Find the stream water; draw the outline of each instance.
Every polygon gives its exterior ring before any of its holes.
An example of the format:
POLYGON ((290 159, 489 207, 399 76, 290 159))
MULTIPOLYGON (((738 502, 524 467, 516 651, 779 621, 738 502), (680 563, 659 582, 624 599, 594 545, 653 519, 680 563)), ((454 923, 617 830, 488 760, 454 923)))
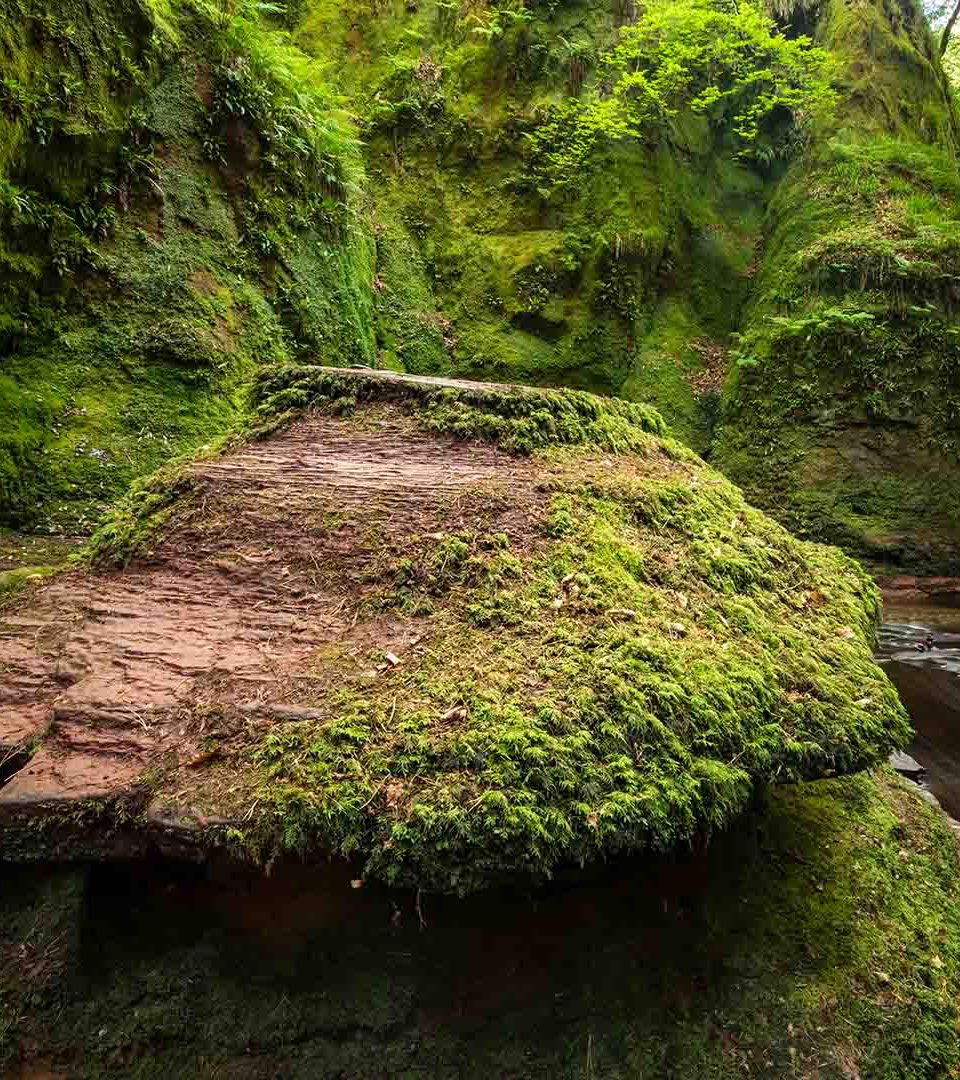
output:
POLYGON ((888 605, 878 647, 878 659, 896 686, 914 724, 915 736, 907 751, 927 772, 922 782, 953 818, 960 820, 960 609, 947 607, 888 605))

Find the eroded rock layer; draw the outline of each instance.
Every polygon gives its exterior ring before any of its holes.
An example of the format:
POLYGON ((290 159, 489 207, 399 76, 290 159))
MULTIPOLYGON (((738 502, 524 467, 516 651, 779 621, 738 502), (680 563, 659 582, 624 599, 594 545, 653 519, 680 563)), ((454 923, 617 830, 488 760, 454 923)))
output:
POLYGON ((466 892, 508 873, 544 874, 559 864, 645 848, 664 848, 724 824, 747 804, 756 785, 863 769, 904 739, 907 723, 895 693, 869 656, 878 594, 855 564, 833 550, 801 543, 745 503, 736 489, 661 431, 659 418, 647 409, 570 392, 534 391, 314 368, 275 371, 260 384, 266 434, 140 488, 94 541, 94 561, 33 588, 2 611, 0 744, 14 765, 0 793, 0 849, 6 857, 126 853, 156 844, 178 850, 224 847, 252 858, 340 853, 388 881, 466 892))

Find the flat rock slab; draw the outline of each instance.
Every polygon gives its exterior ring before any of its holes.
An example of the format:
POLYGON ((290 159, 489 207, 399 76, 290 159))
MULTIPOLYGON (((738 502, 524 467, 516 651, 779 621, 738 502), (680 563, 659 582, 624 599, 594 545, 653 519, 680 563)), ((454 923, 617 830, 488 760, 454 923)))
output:
MULTIPOLYGON (((380 553, 358 533, 350 514, 361 510, 365 531, 377 520, 393 529, 456 528, 458 495, 489 480, 499 490, 531 467, 490 446, 438 440, 386 419, 368 431, 346 432, 336 419, 312 416, 268 440, 249 443, 228 458, 198 462, 193 472, 203 489, 204 529, 192 532, 189 523, 143 559, 123 570, 68 572, 36 589, 21 607, 0 613, 0 762, 38 743, 39 751, 0 788, 0 813, 58 811, 71 804, 125 797, 153 765, 184 766, 204 760, 204 742, 229 715, 232 722, 265 725, 311 712, 289 696, 301 677, 313 689, 309 659, 320 645, 365 654, 373 645, 394 656, 403 654, 412 634, 389 616, 357 617, 348 565, 359 573, 380 553)), ((161 805, 152 811, 153 821, 168 825, 179 813, 161 805)), ((182 819, 191 819, 188 797, 182 819)))
POLYGON ((742 493, 685 448, 663 436, 663 420, 647 407, 569 391, 524 390, 305 367, 266 371, 254 394, 268 427, 280 415, 288 425, 218 456, 160 474, 132 494, 97 541, 99 554, 137 558, 123 569, 78 569, 34 586, 0 614, 0 742, 13 756, 0 776, 0 856, 23 859, 127 857, 156 849, 205 859, 214 851, 266 863, 281 857, 356 859, 351 876, 436 891, 469 892, 512 877, 549 875, 559 867, 696 841, 746 809, 756 782, 793 782, 867 768, 906 740, 909 726, 892 686, 870 657, 869 579, 835 552, 799 541, 743 501, 742 493), (291 421, 289 403, 315 410, 291 421))
POLYGON ((925 768, 910 755, 902 751, 896 751, 890 755, 889 764, 896 772, 909 779, 916 781, 920 780, 926 772, 925 768))
POLYGON ((930 577, 907 575, 883 577, 879 578, 878 582, 887 601, 891 603, 917 603, 930 602, 949 607, 960 607, 960 577, 930 577))

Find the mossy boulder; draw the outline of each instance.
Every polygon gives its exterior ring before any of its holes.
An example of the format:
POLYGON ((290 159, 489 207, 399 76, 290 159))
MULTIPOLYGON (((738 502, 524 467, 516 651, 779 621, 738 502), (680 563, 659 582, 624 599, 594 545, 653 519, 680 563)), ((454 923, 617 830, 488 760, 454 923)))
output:
POLYGON ((589 395, 308 367, 276 369, 258 384, 261 436, 186 468, 169 499, 141 488, 94 542, 100 564, 38 586, 17 602, 4 648, 15 705, 3 722, 32 717, 39 750, 0 792, 0 851, 39 858, 160 837, 202 850, 211 844, 266 861, 288 852, 312 859, 335 853, 357 862, 356 876, 444 891, 469 892, 507 876, 547 876, 559 866, 680 845, 730 824, 764 785, 861 771, 907 740, 908 723, 893 688, 871 657, 879 594, 858 566, 836 550, 802 542, 746 503, 738 490, 668 435, 652 409, 589 395), (66 821, 79 801, 90 811, 78 827, 66 821))
POLYGON ((77 889, 61 869, 0 865, 0 958, 0 1042, 3 1075, 60 1075, 83 1080, 170 1077, 317 1080, 387 1078, 583 1080, 585 1076, 728 1080, 732 1077, 915 1080, 952 1077, 960 1064, 960 892, 956 840, 942 814, 885 769, 844 779, 769 789, 768 798, 710 846, 626 863, 529 892, 500 891, 463 900, 386 890, 371 883, 359 890, 331 867, 276 867, 271 875, 141 863, 93 867, 85 889, 77 889))

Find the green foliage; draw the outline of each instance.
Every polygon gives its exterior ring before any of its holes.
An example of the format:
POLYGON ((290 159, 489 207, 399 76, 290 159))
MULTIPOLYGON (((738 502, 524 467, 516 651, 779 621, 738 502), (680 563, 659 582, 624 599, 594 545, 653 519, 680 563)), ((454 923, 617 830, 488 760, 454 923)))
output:
POLYGON ((68 7, 51 17, 26 0, 4 0, 0 52, 4 58, 0 130, 0 521, 49 529, 88 529, 131 480, 176 455, 215 438, 237 424, 241 387, 255 364, 286 359, 305 349, 331 360, 366 362, 372 357, 371 240, 358 212, 362 171, 358 143, 316 66, 294 48, 284 32, 269 29, 252 5, 221 9, 182 1, 169 7, 129 1, 68 7))
POLYGON ((734 5, 718 0, 672 0, 638 9, 636 23, 623 29, 616 47, 602 58, 598 88, 584 99, 571 101, 554 109, 549 121, 531 132, 530 147, 535 175, 548 190, 578 183, 606 144, 627 139, 668 138, 671 121, 683 113, 707 116, 714 127, 730 130, 739 142, 741 154, 765 161, 793 150, 804 129, 835 100, 827 80, 827 54, 806 39, 784 37, 761 4, 750 1, 734 5))
POLYGON ((703 117, 674 116, 672 140, 652 147, 632 141, 610 148, 603 169, 547 207, 529 181, 528 138, 570 94, 595 95, 600 55, 617 42, 617 18, 601 4, 453 5, 426 3, 414 10, 396 0, 379 6, 355 0, 345 6, 313 0, 296 40, 335 71, 364 125, 377 239, 376 293, 379 364, 383 367, 622 393, 667 409, 677 431, 703 449, 709 436, 701 398, 688 381, 702 365, 698 354, 660 333, 662 308, 685 303, 693 338, 724 339, 746 291, 762 195, 761 184, 722 149, 718 159, 703 117), (696 278, 695 294, 687 304, 690 278, 696 278))
MULTIPOLYGON (((356 137, 338 113, 337 103, 316 65, 290 47, 287 36, 281 31, 265 32, 253 4, 227 20, 221 41, 222 59, 212 70, 206 151, 222 163, 243 171, 252 207, 249 231, 264 230, 266 223, 293 233, 313 226, 335 238, 349 223, 348 192, 356 190, 362 174, 356 137), (244 138, 248 131, 257 139, 252 146, 244 138)), ((260 254, 274 254, 269 248, 260 254)))
MULTIPOLYGON (((314 0, 284 13, 253 4, 98 2, 49 14, 30 0, 2 0, 0 108, 0 406, 0 519, 47 528, 88 527, 133 477, 234 427, 244 406, 241 388, 260 362, 350 363, 587 389, 651 401, 688 444, 708 452, 724 355, 736 358, 719 455, 753 495, 811 534, 851 541, 859 511, 832 498, 836 530, 814 520, 830 451, 842 455, 839 481, 866 510, 855 551, 903 531, 882 509, 898 501, 856 457, 847 434, 824 439, 823 431, 883 418, 885 453, 901 456, 889 425, 920 417, 918 472, 955 443, 953 308, 960 263, 956 233, 956 120, 922 13, 907 5, 899 16, 879 4, 773 5, 778 24, 757 5, 681 0, 614 13, 594 3, 422 3, 314 0), (772 194, 762 273, 754 278, 761 217, 772 194), (787 160, 804 156, 780 183, 787 160)), ((931 505, 940 531, 957 504, 944 478, 945 497, 911 481, 910 512, 931 505)))

